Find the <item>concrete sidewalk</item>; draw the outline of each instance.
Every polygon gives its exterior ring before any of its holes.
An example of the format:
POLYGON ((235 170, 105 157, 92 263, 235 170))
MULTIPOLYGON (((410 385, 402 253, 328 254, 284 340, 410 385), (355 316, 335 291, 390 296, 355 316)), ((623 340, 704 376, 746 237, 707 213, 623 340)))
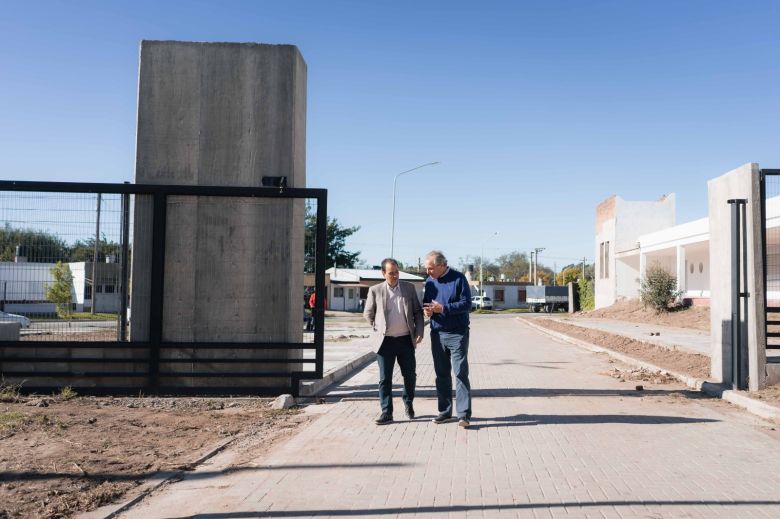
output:
POLYGON ((454 423, 436 425, 429 420, 436 414, 434 377, 427 343, 418 352, 417 420, 402 420, 400 398, 396 398, 396 423, 378 427, 372 422, 378 412, 376 364, 371 364, 331 391, 329 397, 342 397, 337 403, 309 407, 322 415, 269 455, 253 464, 224 472, 216 459, 125 512, 121 517, 157 518, 298 517, 320 516, 333 517, 496 517, 780 517, 780 473, 780 443, 768 424, 716 400, 702 399, 682 386, 648 386, 641 393, 605 374, 613 366, 608 359, 552 338, 508 318, 473 318, 470 358, 474 417, 471 429, 461 429, 454 423))

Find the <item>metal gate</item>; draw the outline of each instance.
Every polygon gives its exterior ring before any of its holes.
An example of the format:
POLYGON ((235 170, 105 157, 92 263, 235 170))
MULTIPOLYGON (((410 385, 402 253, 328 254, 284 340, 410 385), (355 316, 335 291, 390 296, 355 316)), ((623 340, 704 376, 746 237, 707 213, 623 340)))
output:
POLYGON ((764 250, 763 249, 765 308, 766 306, 766 349, 768 363, 780 363, 780 169, 762 169, 760 175, 762 206, 762 226, 764 250))
POLYGON ((325 275, 327 190, 287 188, 282 184, 256 188, 240 187, 0 181, 0 321, 20 322, 19 340, 0 340, 0 375, 5 383, 20 385, 22 391, 55 391, 67 385, 86 394, 298 394, 300 380, 323 378, 324 297, 316 297, 315 308, 308 308, 308 293, 325 294, 325 275), (302 200, 306 211, 293 219, 305 226, 300 252, 292 251, 291 256, 301 254, 300 295, 288 295, 300 320, 300 339, 287 342, 247 340, 198 342, 164 339, 163 322, 177 316, 164 314, 165 278, 178 273, 169 266, 166 272, 166 230, 171 223, 166 214, 174 201, 186 198, 217 204, 222 200, 247 204, 266 200, 302 200), (133 326, 133 314, 147 309, 128 307, 128 293, 134 241, 130 232, 134 208, 142 198, 150 209, 151 253, 147 340, 137 340, 127 330, 133 326))

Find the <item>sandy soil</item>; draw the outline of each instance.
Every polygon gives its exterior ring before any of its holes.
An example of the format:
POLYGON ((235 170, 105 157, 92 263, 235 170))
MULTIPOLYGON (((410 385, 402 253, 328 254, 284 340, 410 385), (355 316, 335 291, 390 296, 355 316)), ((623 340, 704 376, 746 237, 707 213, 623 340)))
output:
POLYGON ((575 338, 616 351, 637 359, 643 360, 669 371, 685 374, 698 378, 706 379, 710 372, 710 358, 704 355, 695 354, 667 348, 635 340, 615 334, 564 323, 550 319, 540 318, 533 321, 535 323, 575 338))
POLYGON ((140 481, 159 471, 186 470, 197 460, 220 443, 232 439, 231 448, 239 445, 253 457, 260 455, 276 443, 288 437, 310 418, 297 410, 279 411, 270 409, 268 399, 165 398, 59 397, 21 396, 7 392, 0 394, 0 518, 34 517, 51 518, 70 517, 81 511, 88 511, 118 499, 124 494, 130 495, 140 481))
MULTIPOLYGON (((693 354, 638 341, 621 336, 548 319, 535 319, 535 323, 559 332, 653 364, 663 369, 707 380, 710 376, 710 358, 704 355, 693 354)), ((590 317, 600 317, 612 319, 619 319, 646 324, 657 324, 702 330, 709 330, 709 308, 695 307, 660 316, 649 310, 642 310, 639 303, 622 302, 602 310, 574 315, 574 322, 578 315, 590 317), (707 327, 702 326, 706 321, 707 327)), ((760 400, 780 408, 780 386, 775 385, 756 392, 741 392, 746 396, 760 400)), ((658 374, 643 374, 640 375, 656 379, 658 374)))
POLYGON ((598 318, 603 318, 648 324, 653 324, 706 331, 710 331, 710 307, 700 306, 682 308, 666 313, 657 313, 649 307, 645 308, 637 299, 629 299, 616 302, 612 306, 588 312, 577 312, 573 317, 598 318))

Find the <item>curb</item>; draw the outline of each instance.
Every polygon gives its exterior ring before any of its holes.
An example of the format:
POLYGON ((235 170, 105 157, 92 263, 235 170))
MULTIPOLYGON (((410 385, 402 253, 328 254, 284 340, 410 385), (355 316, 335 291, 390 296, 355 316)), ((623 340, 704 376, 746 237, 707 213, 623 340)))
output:
POLYGON ((324 375, 322 379, 311 381, 300 381, 299 397, 313 397, 318 396, 321 391, 329 386, 341 381, 354 372, 368 364, 371 361, 375 359, 376 353, 373 351, 368 351, 349 361, 345 364, 324 375))
MULTIPOLYGON (((144 480, 139 486, 134 489, 138 494, 124 502, 118 503, 110 504, 88 512, 83 513, 77 516, 78 519, 111 519, 126 511, 144 499, 150 494, 162 486, 169 481, 178 477, 189 471, 184 470, 172 471, 159 472, 144 480)), ((238 439, 238 436, 225 440, 219 443, 196 460, 188 464, 188 467, 193 468, 201 464, 214 456, 238 439)))
POLYGON ((627 364, 647 369, 653 371, 664 371, 690 388, 729 402, 742 408, 753 414, 780 423, 780 408, 765 403, 746 396, 742 393, 730 389, 727 385, 711 382, 668 370, 614 351, 546 328, 522 318, 516 318, 517 321, 538 331, 593 352, 605 353, 627 364))

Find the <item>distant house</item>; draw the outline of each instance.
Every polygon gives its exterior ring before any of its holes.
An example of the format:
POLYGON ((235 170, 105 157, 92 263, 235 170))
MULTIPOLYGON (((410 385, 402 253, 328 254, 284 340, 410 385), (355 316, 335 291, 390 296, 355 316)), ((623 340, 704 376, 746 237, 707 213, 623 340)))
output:
MULTIPOLYGON (((327 309, 343 311, 362 311, 370 287, 384 281, 382 271, 378 269, 346 269, 333 267, 325 271, 330 280, 327 290, 327 309)), ((421 299, 424 286, 424 278, 400 271, 400 280, 410 282, 415 285, 421 299)))
MULTIPOLYGON (((492 281, 484 281, 484 295, 488 297, 492 300, 494 309, 527 308, 526 297, 526 287, 532 283, 524 282, 492 281)), ((472 295, 479 295, 479 288, 472 288, 472 295)))
MULTIPOLYGON (((55 313, 55 305, 46 299, 46 288, 55 282, 51 270, 57 264, 20 261, 15 262, 0 262, 0 308, 8 312, 29 315, 46 315, 55 313)), ((120 265, 116 263, 96 263, 95 268, 97 280, 96 287, 97 296, 96 312, 114 313, 119 311, 121 299, 120 294, 120 265)), ((93 266, 92 262, 67 263, 73 276, 73 284, 71 288, 71 296, 73 311, 91 311, 93 302, 91 281, 93 266)))

